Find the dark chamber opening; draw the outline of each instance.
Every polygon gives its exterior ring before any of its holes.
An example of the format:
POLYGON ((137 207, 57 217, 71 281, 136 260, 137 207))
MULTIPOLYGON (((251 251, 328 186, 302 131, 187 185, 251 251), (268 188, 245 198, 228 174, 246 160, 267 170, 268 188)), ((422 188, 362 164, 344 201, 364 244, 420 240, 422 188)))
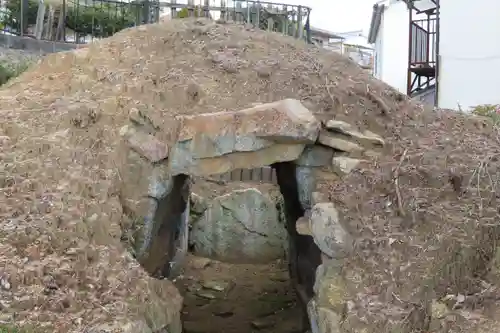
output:
POLYGON ((186 254, 185 261, 178 248, 187 236, 183 223, 187 205, 185 192, 189 193, 189 178, 183 174, 173 178, 173 193, 163 200, 156 217, 169 223, 163 223, 159 231, 164 244, 157 244, 157 249, 169 256, 169 260, 178 262, 162 268, 161 275, 170 277, 184 296, 184 307, 182 315, 184 332, 191 333, 233 333, 269 332, 278 333, 303 332, 310 328, 307 313, 307 303, 312 296, 316 269, 321 262, 321 253, 311 237, 298 234, 295 227, 297 220, 305 214, 299 198, 299 186, 296 176, 296 166, 292 161, 273 164, 279 188, 284 200, 288 248, 287 257, 270 264, 230 264, 186 254))

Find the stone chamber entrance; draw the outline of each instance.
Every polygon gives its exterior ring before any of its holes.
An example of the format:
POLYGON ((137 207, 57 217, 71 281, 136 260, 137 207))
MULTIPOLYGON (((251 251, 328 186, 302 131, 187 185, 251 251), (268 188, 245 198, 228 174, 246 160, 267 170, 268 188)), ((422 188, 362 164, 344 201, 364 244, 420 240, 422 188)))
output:
MULTIPOLYGON (((289 274, 287 252, 294 245, 289 243, 289 236, 297 241, 299 234, 287 234, 287 221, 297 221, 296 216, 303 216, 295 179, 296 165, 290 162, 281 162, 270 167, 234 170, 230 173, 208 177, 199 177, 191 179, 188 255, 174 282, 184 297, 184 308, 182 314, 184 332, 200 333, 217 332, 301 332, 303 313, 289 274)), ((312 276, 320 260, 320 252, 311 239, 313 267, 307 268, 312 276)))
POLYGON ((184 307, 181 314, 183 325, 183 332, 189 333, 222 332, 280 332, 284 333, 297 332, 301 326, 301 312, 296 303, 296 297, 290 283, 285 262, 276 262, 269 264, 231 264, 208 260, 198 257, 190 257, 186 264, 184 271, 184 277, 176 280, 175 284, 180 291, 184 298, 184 307))
POLYGON ((289 278, 286 253, 288 239, 285 226, 283 197, 279 191, 275 172, 270 168, 234 170, 231 174, 192 179, 190 200, 189 239, 189 253, 178 277, 174 279, 174 283, 184 297, 184 306, 181 316, 185 333, 231 332, 298 332, 301 327, 301 310, 297 305, 297 300, 289 278))
POLYGON ((347 123, 333 120, 324 125, 298 101, 289 99, 239 111, 178 117, 179 131, 174 143, 164 144, 147 129, 147 122, 138 115, 131 117, 131 124, 120 131, 127 150, 128 168, 121 171, 122 176, 132 181, 123 184, 137 184, 147 178, 147 186, 122 188, 122 205, 131 222, 127 227, 130 249, 142 266, 153 276, 172 280, 184 296, 183 322, 185 332, 297 332, 309 329, 316 333, 318 322, 314 300, 318 291, 315 287, 316 270, 325 261, 342 257, 352 247, 352 239, 339 222, 338 215, 331 201, 322 191, 323 186, 339 180, 362 162, 361 155, 366 151, 375 151, 383 145, 383 140, 373 133, 357 131, 347 123), (224 180, 225 175, 263 167, 273 170, 268 180, 252 179, 224 180))

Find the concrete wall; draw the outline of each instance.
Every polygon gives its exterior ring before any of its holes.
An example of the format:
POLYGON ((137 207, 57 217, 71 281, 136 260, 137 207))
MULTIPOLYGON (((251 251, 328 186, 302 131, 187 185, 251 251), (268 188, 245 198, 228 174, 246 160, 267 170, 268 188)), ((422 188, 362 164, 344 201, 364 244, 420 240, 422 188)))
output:
POLYGON ((316 35, 312 33, 311 34, 311 39, 319 43, 323 46, 327 46, 329 43, 329 38, 322 35, 316 35))
POLYGON ((469 0, 441 0, 440 49, 440 59, 438 103, 439 107, 456 109, 459 103, 463 110, 467 110, 476 105, 485 104, 500 104, 500 90, 499 86, 500 70, 500 43, 499 39, 500 23, 498 16, 500 12, 500 0, 477 0, 473 3, 469 0))
POLYGON ((434 106, 436 89, 434 88, 436 87, 432 87, 432 88, 424 90, 425 91, 416 94, 413 98, 423 104, 426 105, 434 106))
POLYGON ((381 23, 375 44, 375 77, 392 86, 402 93, 406 94, 407 89, 408 48, 409 50, 409 14, 406 4, 400 1, 391 3, 387 6, 382 14, 381 23))
POLYGON ((37 40, 33 38, 27 37, 22 37, 5 34, 0 34, 0 47, 24 50, 28 51, 44 53, 52 53, 62 51, 66 51, 85 46, 86 45, 78 45, 70 43, 54 42, 49 41, 37 40))

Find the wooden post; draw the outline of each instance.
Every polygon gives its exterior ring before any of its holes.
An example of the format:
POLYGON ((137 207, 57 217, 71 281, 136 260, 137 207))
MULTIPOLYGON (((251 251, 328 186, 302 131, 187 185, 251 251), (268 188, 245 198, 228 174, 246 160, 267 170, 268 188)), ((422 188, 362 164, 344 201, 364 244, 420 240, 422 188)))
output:
POLYGON ((290 29, 290 36, 293 36, 295 39, 296 29, 296 25, 295 14, 295 10, 293 7, 292 12, 292 17, 290 29))
POLYGON ((176 10, 175 3, 176 5, 176 0, 171 0, 171 19, 172 19, 176 18, 177 15, 176 10))
POLYGON ((55 9, 53 5, 49 4, 48 8, 47 23, 45 24, 44 35, 43 33, 45 41, 46 40, 53 40, 54 34, 54 29, 53 29, 55 18, 55 9))
POLYGON ((20 36, 22 37, 24 34, 24 20, 25 2, 26 1, 22 0, 20 2, 20 36))
POLYGON ((155 0, 153 3, 153 7, 152 22, 150 23, 157 23, 159 22, 160 14, 160 4, 158 0, 155 0))
POLYGON ((284 35, 288 35, 288 12, 286 4, 283 9, 284 14, 282 18, 282 32, 284 35))
POLYGON ((187 5, 188 3, 188 17, 193 17, 194 15, 194 0, 188 0, 187 5))
MULTIPOLYGON (((267 30, 269 31, 273 31, 274 25, 274 19, 272 15, 273 14, 270 14, 267 20, 267 30)), ((271 13, 273 12, 273 8, 272 4, 268 4, 269 13, 271 13)))
POLYGON ((65 27, 65 21, 64 23, 65 18, 63 14, 64 12, 63 5, 59 8, 58 17, 58 22, 56 32, 55 40, 58 41, 64 41, 63 36, 63 31, 65 27))
POLYGON ((221 10, 220 17, 221 20, 226 21, 227 19, 226 9, 226 5, 225 0, 221 0, 220 3, 221 10))
POLYGON ((45 7, 44 0, 39 0, 38 7, 35 30, 35 38, 39 40, 42 38, 43 27, 46 7, 45 9, 45 7))
POLYGON ((251 7, 249 2, 248 0, 246 1, 247 9, 247 23, 250 24, 251 22, 251 10, 250 6, 251 7))
POLYGON ((209 0, 204 0, 204 7, 203 9, 204 17, 208 18, 210 17, 210 13, 209 8, 210 4, 209 0))
POLYGON ((65 23, 66 15, 66 0, 63 0, 62 3, 62 15, 61 36, 61 40, 65 42, 66 40, 66 27, 65 23))
POLYGON ((297 28, 298 32, 297 37, 298 39, 302 39, 303 35, 302 15, 302 6, 298 6, 297 24, 297 28))
POLYGON ((243 21, 242 16, 242 5, 241 1, 237 1, 236 4, 236 22, 241 23, 243 21))
POLYGON ((310 8, 307 8, 307 17, 306 22, 307 26, 306 35, 306 42, 309 44, 311 44, 311 33, 310 16, 310 8))
POLYGON ((260 2, 258 2, 256 8, 256 21, 254 25, 255 27, 260 28, 260 18, 261 10, 261 6, 260 2))
POLYGON ((141 9, 141 15, 140 24, 147 24, 149 23, 150 11, 150 0, 143 0, 141 4, 142 4, 141 9))

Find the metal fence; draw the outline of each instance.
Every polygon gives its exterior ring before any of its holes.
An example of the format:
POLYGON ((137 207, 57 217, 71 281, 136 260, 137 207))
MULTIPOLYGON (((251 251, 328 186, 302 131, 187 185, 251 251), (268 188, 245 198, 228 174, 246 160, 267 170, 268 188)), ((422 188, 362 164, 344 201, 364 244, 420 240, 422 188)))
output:
POLYGON ((236 169, 230 172, 214 177, 215 179, 223 181, 232 181, 253 182, 270 183, 277 184, 277 178, 276 173, 274 169, 270 167, 260 167, 262 168, 246 169, 236 169))
POLYGON ((213 0, 211 5, 209 1, 191 0, 172 0, 168 2, 163 2, 152 0, 0 0, 0 30, 5 34, 24 36, 45 40, 75 43, 88 43, 95 39, 106 38, 123 29, 139 25, 158 22, 161 17, 169 15, 173 19, 179 19, 187 17, 208 17, 247 24, 251 24, 265 30, 275 31, 306 40, 310 40, 309 19, 311 9, 309 7, 252 0, 213 0), (217 1, 219 5, 212 5, 217 1))
POLYGON ((95 39, 106 38, 123 29, 156 21, 160 18, 154 13, 158 13, 158 3, 152 3, 148 1, 135 1, 127 2, 108 0, 23 0, 0 0, 0 27, 4 34, 33 37, 37 39, 55 41, 75 43, 87 43, 95 39))

